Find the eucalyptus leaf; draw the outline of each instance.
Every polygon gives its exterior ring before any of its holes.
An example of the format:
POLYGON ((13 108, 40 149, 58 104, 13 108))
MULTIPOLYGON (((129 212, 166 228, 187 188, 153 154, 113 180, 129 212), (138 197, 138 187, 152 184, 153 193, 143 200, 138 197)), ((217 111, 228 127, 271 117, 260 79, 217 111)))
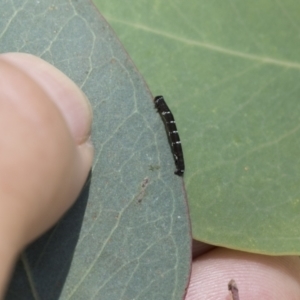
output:
POLYGON ((21 256, 5 299, 110 299, 182 299, 188 282, 190 265, 190 242, 191 238, 185 192, 182 179, 173 173, 175 168, 163 123, 154 108, 153 98, 141 76, 111 29, 92 4, 86 0, 21 1, 0 1, 0 52, 26 52, 39 56, 54 65, 75 81, 88 97, 92 105, 94 116, 92 139, 95 146, 95 157, 92 173, 75 205, 55 227, 33 244, 21 256))
POLYGON ((265 0, 259 1, 218 0, 214 1, 198 0, 180 1, 144 0, 120 1, 95 0, 97 4, 108 21, 113 27, 155 94, 164 94, 175 116, 184 151, 186 166, 185 180, 190 208, 194 238, 208 243, 246 251, 275 255, 300 254, 300 125, 300 103, 299 99, 300 63, 299 15, 300 2, 296 0, 280 1, 265 0))

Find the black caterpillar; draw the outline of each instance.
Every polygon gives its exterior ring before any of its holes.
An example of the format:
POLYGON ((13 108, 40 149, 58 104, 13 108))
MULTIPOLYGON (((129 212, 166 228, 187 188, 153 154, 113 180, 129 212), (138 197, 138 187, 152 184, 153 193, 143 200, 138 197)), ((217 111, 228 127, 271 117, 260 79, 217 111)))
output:
POLYGON ((174 119, 173 115, 166 103, 163 97, 164 96, 156 96, 154 99, 155 107, 160 114, 165 126, 167 132, 170 145, 174 158, 176 169, 177 170, 173 173, 179 176, 183 176, 185 167, 183 153, 180 138, 177 130, 176 123, 174 119))

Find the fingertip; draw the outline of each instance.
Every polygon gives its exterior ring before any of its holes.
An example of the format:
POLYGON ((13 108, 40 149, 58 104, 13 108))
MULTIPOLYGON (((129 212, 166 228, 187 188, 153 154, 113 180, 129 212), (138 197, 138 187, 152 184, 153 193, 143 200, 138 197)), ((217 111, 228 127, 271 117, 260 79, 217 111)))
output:
POLYGON ((199 257, 193 262, 191 278, 186 297, 186 300, 206 299, 230 299, 229 293, 227 286, 230 280, 234 279, 238 287, 240 299, 244 300, 251 299, 270 299, 274 300, 285 299, 300 299, 300 282, 299 278, 300 270, 300 265, 299 258, 294 256, 286 256, 278 257, 248 253, 222 248, 217 248, 199 257))
POLYGON ((73 81, 55 67, 43 60, 30 54, 22 53, 6 53, 0 55, 0 59, 9 62, 32 78, 49 96, 49 97, 59 109, 63 116, 70 130, 74 140, 77 145, 80 145, 88 141, 91 133, 92 111, 90 103, 84 94, 73 81))

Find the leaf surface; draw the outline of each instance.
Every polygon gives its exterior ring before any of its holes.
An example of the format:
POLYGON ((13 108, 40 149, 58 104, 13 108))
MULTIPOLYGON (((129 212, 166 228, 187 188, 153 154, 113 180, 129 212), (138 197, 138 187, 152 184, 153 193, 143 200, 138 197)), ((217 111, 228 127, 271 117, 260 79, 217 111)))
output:
POLYGON ((190 235, 189 222, 182 179, 174 175, 174 163, 162 121, 154 108, 152 97, 145 83, 109 26, 90 2, 82 0, 76 1, 1 1, 0 52, 25 52, 34 54, 50 62, 74 80, 90 99, 94 114, 92 138, 95 147, 95 157, 92 174, 77 202, 63 219, 50 231, 33 244, 23 253, 15 272, 6 299, 110 299, 182 299, 188 280, 190 264, 190 235))
POLYGON ((194 238, 208 243, 247 251, 277 255, 286 254, 300 254, 300 155, 300 132, 299 117, 300 113, 299 88, 300 74, 299 1, 289 0, 284 2, 267 0, 257 1, 218 0, 214 1, 197 0, 183 1, 154 1, 138 0, 127 2, 96 0, 97 4, 124 44, 154 93, 164 95, 175 115, 184 150, 186 169, 185 179, 191 215, 194 238))

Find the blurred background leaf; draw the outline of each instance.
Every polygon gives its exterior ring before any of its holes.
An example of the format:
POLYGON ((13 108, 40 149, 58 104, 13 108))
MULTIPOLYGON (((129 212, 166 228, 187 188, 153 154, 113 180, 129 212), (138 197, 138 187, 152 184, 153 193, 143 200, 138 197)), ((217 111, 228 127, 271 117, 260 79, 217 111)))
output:
POLYGON ((259 1, 217 0, 213 1, 197 0, 180 1, 144 0, 105 1, 94 0, 100 10, 116 32, 154 93, 164 95, 175 115, 184 149, 186 168, 185 180, 190 208, 194 238, 209 243, 236 249, 269 254, 300 254, 300 249, 300 135, 300 85, 300 51, 299 20, 300 2, 296 0, 280 1, 263 0, 259 1))
POLYGON ((0 1, 0 52, 27 52, 41 57, 54 65, 75 81, 88 97, 92 105, 94 116, 92 139, 95 146, 95 158, 91 177, 75 205, 55 227, 28 248, 17 265, 6 299, 41 299, 45 300, 62 299, 125 299, 182 299, 187 285, 190 269, 191 239, 185 192, 182 179, 174 174, 174 163, 163 124, 154 107, 153 100, 146 84, 110 28, 90 1, 82 0, 74 1, 62 0, 42 1, 30 0, 28 1, 0 1))

